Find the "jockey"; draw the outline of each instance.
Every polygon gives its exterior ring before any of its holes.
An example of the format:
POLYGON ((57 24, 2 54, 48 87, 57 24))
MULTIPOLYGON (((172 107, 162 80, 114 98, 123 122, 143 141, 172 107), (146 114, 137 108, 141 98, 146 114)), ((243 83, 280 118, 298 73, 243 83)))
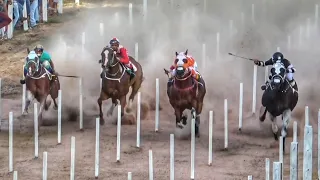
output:
MULTIPOLYGON (((272 65, 278 61, 282 61, 281 62, 285 67, 287 70, 287 72, 286 77, 292 87, 293 86, 295 85, 295 81, 293 77, 293 74, 296 70, 293 66, 289 60, 285 59, 282 53, 280 52, 275 52, 272 57, 268 60, 264 62, 263 61, 255 60, 254 61, 255 64, 259 66, 265 66, 272 65)), ((266 85, 268 82, 267 80, 266 84, 265 84, 261 86, 261 89, 264 90, 266 89, 266 85)))
MULTIPOLYGON (((54 77, 58 75, 57 74, 54 69, 54 65, 51 59, 51 57, 48 52, 44 51, 44 49, 42 45, 38 45, 34 47, 34 51, 37 55, 39 59, 39 61, 53 76, 53 78, 50 80, 53 81, 56 79, 54 77)), ((20 84, 24 84, 25 82, 25 80, 23 79, 19 81, 22 83, 20 84)), ((27 67, 25 66, 24 76, 26 76, 26 69, 27 67)))
POLYGON ((114 50, 114 54, 115 52, 118 58, 119 56, 119 60, 126 68, 127 66, 126 72, 130 75, 130 79, 133 79, 135 77, 135 73, 137 70, 137 68, 130 62, 127 49, 121 45, 120 46, 120 41, 116 38, 112 38, 109 43, 111 48, 114 50))
MULTIPOLYGON (((187 68, 190 72, 191 70, 192 75, 194 78, 195 79, 199 82, 201 78, 201 76, 199 72, 197 70, 197 64, 194 58, 190 55, 184 55, 185 56, 183 58, 187 57, 187 68)), ((174 79, 173 78, 176 74, 177 62, 176 60, 180 54, 178 54, 175 60, 173 65, 170 68, 170 75, 169 80, 170 82, 174 79)))

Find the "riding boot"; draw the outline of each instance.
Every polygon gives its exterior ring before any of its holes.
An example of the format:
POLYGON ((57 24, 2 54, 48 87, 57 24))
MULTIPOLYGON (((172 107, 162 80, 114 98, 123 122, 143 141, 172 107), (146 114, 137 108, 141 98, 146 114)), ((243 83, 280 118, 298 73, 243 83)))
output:
POLYGON ((100 75, 101 80, 104 76, 105 74, 105 71, 103 70, 100 75))
POLYGON ((131 80, 135 77, 135 73, 134 73, 133 69, 126 69, 126 71, 130 76, 130 80, 131 80))
POLYGON ((268 83, 268 80, 266 83, 261 86, 261 90, 264 90, 262 91, 266 90, 266 87, 268 83))
POLYGON ((289 82, 292 87, 296 85, 296 83, 294 79, 290 80, 289 81, 289 82))
MULTIPOLYGON (((28 69, 24 68, 24 78, 27 74, 27 70, 28 69)), ((25 79, 21 79, 20 82, 20 84, 25 84, 25 79)))

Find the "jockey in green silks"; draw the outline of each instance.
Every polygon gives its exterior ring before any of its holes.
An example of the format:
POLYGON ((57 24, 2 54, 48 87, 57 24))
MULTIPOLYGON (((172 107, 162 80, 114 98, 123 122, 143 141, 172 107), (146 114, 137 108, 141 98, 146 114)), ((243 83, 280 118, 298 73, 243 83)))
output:
MULTIPOLYGON (((44 49, 42 45, 38 45, 34 47, 34 50, 37 55, 39 59, 39 63, 43 66, 52 74, 52 78, 51 81, 54 81, 57 74, 54 69, 54 65, 51 58, 50 54, 46 51, 44 51, 44 49)), ((27 67, 25 64, 24 72, 24 76, 26 76, 27 72, 27 67)), ((22 84, 25 84, 25 79, 20 80, 21 85, 22 84)))

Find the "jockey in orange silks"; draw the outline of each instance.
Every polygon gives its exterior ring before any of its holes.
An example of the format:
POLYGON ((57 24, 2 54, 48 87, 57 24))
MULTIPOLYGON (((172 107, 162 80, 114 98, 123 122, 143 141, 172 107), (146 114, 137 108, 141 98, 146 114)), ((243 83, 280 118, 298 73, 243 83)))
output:
POLYGON ((173 78, 176 74, 176 69, 178 66, 182 66, 189 71, 191 71, 193 78, 197 80, 199 83, 199 81, 201 77, 200 73, 197 70, 197 64, 194 58, 190 55, 188 55, 188 50, 185 51, 187 52, 183 52, 177 53, 176 51, 176 57, 174 61, 174 63, 170 68, 170 74, 169 81, 172 81, 173 78))

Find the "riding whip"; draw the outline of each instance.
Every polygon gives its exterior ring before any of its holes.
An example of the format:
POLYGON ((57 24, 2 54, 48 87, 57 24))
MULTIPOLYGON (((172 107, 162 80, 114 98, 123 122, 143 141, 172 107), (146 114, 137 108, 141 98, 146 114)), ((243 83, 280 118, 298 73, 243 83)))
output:
POLYGON ((228 54, 232 56, 244 59, 252 61, 255 61, 256 59, 244 57, 234 54, 229 52, 228 54))

